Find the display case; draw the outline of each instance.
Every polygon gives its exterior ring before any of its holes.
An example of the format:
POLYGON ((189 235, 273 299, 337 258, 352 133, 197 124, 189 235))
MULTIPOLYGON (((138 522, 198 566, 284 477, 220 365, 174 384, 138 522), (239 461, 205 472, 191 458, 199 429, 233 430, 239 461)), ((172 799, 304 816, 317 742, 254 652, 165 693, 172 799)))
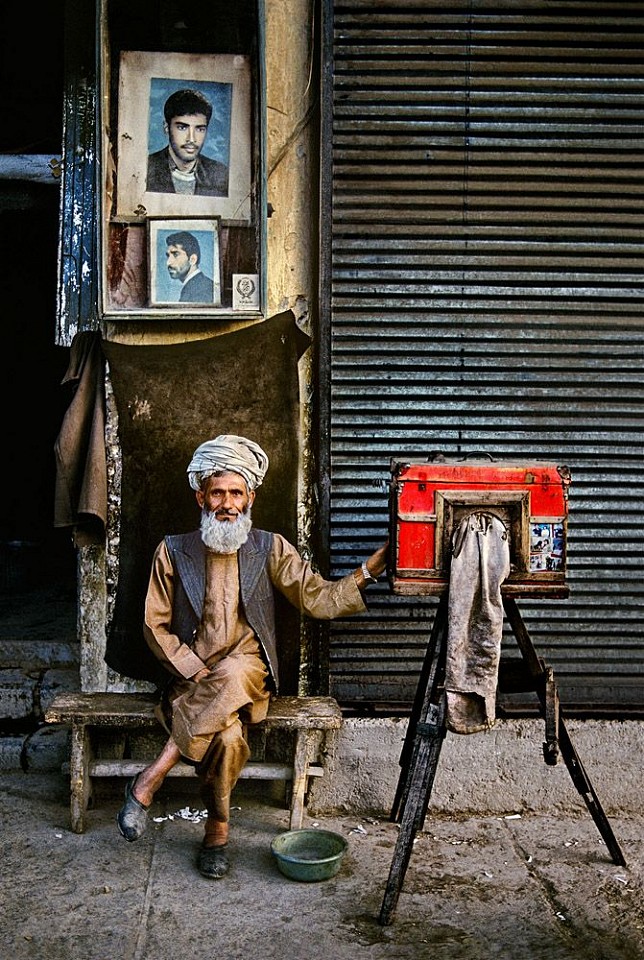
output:
POLYGON ((266 226, 262 4, 257 0, 242 0, 233 7, 218 0, 181 7, 138 0, 99 0, 97 20, 99 45, 98 230, 100 269, 98 275, 100 309, 106 319, 241 318, 262 318, 265 306, 265 240, 266 226))

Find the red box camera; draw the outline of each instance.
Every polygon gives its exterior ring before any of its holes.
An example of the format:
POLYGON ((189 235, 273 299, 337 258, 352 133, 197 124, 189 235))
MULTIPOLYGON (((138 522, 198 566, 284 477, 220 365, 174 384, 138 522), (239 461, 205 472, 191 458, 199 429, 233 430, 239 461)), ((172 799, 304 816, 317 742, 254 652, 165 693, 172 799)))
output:
POLYGON ((542 461, 524 462, 437 458, 431 462, 391 461, 390 502, 390 539, 393 562, 389 577, 393 593, 410 595, 439 595, 448 587, 452 535, 464 517, 474 512, 491 513, 500 519, 509 531, 511 571, 501 590, 505 595, 563 599, 569 595, 566 579, 568 493, 571 477, 568 467, 542 461))

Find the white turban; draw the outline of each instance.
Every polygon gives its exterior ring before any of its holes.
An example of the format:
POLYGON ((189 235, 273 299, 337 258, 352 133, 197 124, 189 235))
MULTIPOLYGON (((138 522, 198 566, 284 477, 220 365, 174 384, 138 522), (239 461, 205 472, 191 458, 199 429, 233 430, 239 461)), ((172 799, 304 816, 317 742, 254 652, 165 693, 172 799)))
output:
POLYGON ((197 448, 187 469, 190 486, 195 490, 200 490, 200 478, 221 471, 235 473, 242 476, 251 490, 260 486, 268 469, 268 457, 258 444, 241 436, 231 435, 220 435, 214 439, 203 443, 197 448))

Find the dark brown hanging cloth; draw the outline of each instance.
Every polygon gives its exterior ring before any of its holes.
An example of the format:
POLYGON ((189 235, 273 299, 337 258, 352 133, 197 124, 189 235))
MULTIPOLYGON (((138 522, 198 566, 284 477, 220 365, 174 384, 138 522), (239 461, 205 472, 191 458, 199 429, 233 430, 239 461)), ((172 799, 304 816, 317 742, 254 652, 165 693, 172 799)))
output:
MULTIPOLYGON (((297 490, 300 420, 298 362, 311 340, 297 326, 293 312, 287 311, 268 320, 234 332, 192 342, 158 346, 135 346, 104 342, 103 347, 116 404, 122 460, 119 572, 114 613, 107 641, 106 661, 111 668, 129 677, 161 683, 164 675, 147 647, 142 632, 144 602, 153 550, 165 535, 191 531, 199 526, 199 509, 187 479, 187 467, 196 448, 206 440, 225 433, 243 435, 259 443, 270 459, 269 469, 253 507, 253 525, 285 535, 292 543, 297 537, 297 490)), ((281 687, 287 693, 296 693, 299 642, 297 613, 286 604, 279 606, 281 687)))
POLYGON ((56 467, 54 513, 54 527, 71 527, 76 547, 103 543, 107 516, 107 485, 105 435, 105 364, 99 332, 86 331, 76 334, 71 344, 69 365, 62 381, 63 386, 70 385, 73 393, 54 447, 56 467))

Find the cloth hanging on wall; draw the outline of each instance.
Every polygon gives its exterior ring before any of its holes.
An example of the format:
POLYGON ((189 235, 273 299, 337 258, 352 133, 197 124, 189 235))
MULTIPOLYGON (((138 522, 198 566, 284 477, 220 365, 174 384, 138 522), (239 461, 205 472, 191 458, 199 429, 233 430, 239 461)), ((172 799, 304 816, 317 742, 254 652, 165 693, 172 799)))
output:
POLYGON ((68 367, 62 381, 63 386, 70 385, 73 393, 54 446, 56 468, 54 510, 54 527, 72 527, 74 543, 77 547, 103 543, 107 516, 107 485, 105 435, 105 365, 99 332, 85 331, 76 334, 72 342, 68 367))
POLYGON ((500 587, 510 572, 509 534, 502 521, 491 513, 473 512, 462 520, 453 534, 449 587, 446 666, 447 726, 452 732, 467 734, 489 729, 494 722, 504 612, 500 587))
MULTIPOLYGON (((163 346, 135 346, 104 342, 103 346, 116 405, 122 464, 118 586, 105 656, 108 665, 125 676, 160 683, 167 678, 146 645, 142 631, 144 601, 153 550, 165 535, 183 533, 199 527, 199 509, 185 473, 194 451, 202 442, 223 433, 240 434, 256 441, 266 452, 271 464, 252 511, 255 526, 284 534, 292 542, 297 540, 297 487, 299 456, 299 394, 298 361, 311 341, 297 326, 293 313, 288 311, 245 329, 207 339, 163 346)), ((299 638, 297 612, 277 599, 280 630, 280 668, 285 692, 297 693, 299 638)))

